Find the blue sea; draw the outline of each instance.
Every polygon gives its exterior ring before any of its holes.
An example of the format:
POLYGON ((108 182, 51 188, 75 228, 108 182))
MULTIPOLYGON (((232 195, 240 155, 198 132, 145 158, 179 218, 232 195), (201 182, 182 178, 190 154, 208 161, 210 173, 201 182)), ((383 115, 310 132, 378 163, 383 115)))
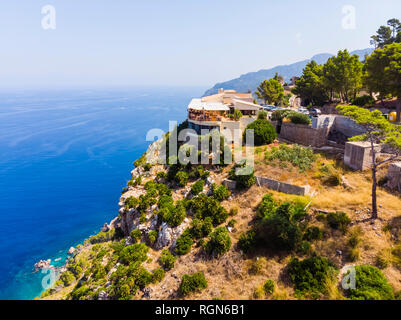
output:
POLYGON ((130 178, 133 162, 147 149, 146 132, 154 127, 168 131, 169 120, 183 121, 186 116, 186 107, 192 97, 201 96, 205 88, 154 87, 150 88, 120 88, 29 90, 12 90, 0 92, 0 299, 32 299, 41 294, 43 274, 33 272, 34 263, 42 259, 52 259, 52 264, 59 265, 64 263, 69 248, 80 243, 91 235, 97 233, 105 222, 110 222, 118 213, 118 202, 122 189, 130 178))

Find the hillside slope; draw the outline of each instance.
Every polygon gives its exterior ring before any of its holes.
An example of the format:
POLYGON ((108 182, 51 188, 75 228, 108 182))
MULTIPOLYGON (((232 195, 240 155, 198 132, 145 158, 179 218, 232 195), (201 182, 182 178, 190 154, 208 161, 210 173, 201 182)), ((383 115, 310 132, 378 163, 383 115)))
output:
MULTIPOLYGON (((285 81, 289 81, 294 76, 300 76, 307 63, 313 60, 319 64, 323 64, 334 55, 327 53, 326 53, 316 55, 310 59, 298 62, 288 65, 277 66, 271 69, 264 69, 256 72, 252 72, 242 75, 238 78, 224 82, 218 83, 212 88, 206 91, 204 95, 206 96, 214 94, 221 88, 226 89, 233 89, 239 92, 246 92, 251 89, 253 92, 262 81, 274 77, 277 72, 284 77, 285 81)), ((357 54, 361 59, 364 59, 365 55, 373 52, 373 49, 369 48, 367 49, 359 50, 351 52, 351 54, 357 54)))
MULTIPOLYGON (((399 208, 401 204, 400 197, 389 192, 384 188, 379 189, 380 219, 373 224, 368 220, 371 182, 370 173, 353 172, 345 168, 338 162, 326 156, 304 152, 303 166, 283 159, 272 161, 268 157, 275 149, 272 145, 255 148, 256 158, 255 174, 262 174, 262 170, 273 174, 280 167, 280 179, 288 183, 300 180, 306 181, 314 190, 312 198, 289 195, 272 191, 255 184, 244 190, 233 190, 231 195, 212 191, 229 176, 232 165, 225 167, 207 166, 208 171, 198 167, 180 169, 176 174, 185 172, 198 173, 180 186, 174 180, 168 181, 169 173, 175 172, 173 165, 169 168, 158 165, 148 168, 137 167, 132 173, 133 179, 123 194, 119 217, 110 224, 110 230, 92 237, 78 248, 54 288, 48 290, 42 295, 43 299, 91 300, 134 299, 267 299, 271 300, 306 299, 346 299, 348 293, 338 288, 342 277, 339 273, 342 268, 353 265, 377 265, 385 276, 388 290, 396 292, 401 291, 401 257, 399 208), (279 221, 289 226, 283 231, 294 230, 302 238, 283 237, 284 245, 290 239, 296 240, 300 246, 292 249, 254 245, 253 251, 245 252, 239 244, 242 238, 258 225, 261 211, 267 219, 270 215, 283 214, 279 221), (293 259, 311 259, 317 256, 329 260, 339 278, 319 279, 319 274, 312 274, 320 283, 316 293, 314 287, 300 293, 289 274, 288 267, 293 259), (196 272, 203 273, 208 285, 183 296, 180 288, 185 277, 196 272), (216 249, 227 242, 216 243, 212 253, 207 249, 215 230, 224 230, 222 240, 229 238, 229 244, 221 255, 216 255, 216 249), (341 210, 349 218, 343 230, 333 224, 332 217, 341 210), (182 204, 188 211, 173 228, 168 225, 175 222, 170 219, 182 204), (329 178, 338 175, 353 183, 348 186, 328 184, 329 178), (190 192, 201 179, 207 180, 200 194, 191 197, 190 192), (274 293, 266 294, 263 288, 268 279, 274 284, 274 293), (270 194, 277 206, 275 210, 264 199, 265 194, 270 194), (204 227, 208 218, 214 223, 204 235, 204 227), (169 256, 169 266, 161 260, 163 255, 169 256), (281 220, 291 212, 291 221, 281 220), (260 211, 262 199, 268 206, 260 211), (122 235, 115 228, 118 224, 122 230, 122 235), (195 236, 195 231, 201 231, 201 236, 195 236), (297 218, 295 212, 303 214, 297 218)), ((382 177, 385 173, 384 167, 378 174, 382 177)))

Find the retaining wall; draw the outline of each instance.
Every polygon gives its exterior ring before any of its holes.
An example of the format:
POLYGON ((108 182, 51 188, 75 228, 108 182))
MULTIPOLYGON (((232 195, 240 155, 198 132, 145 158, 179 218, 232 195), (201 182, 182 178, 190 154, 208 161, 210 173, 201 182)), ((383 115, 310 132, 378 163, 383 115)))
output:
MULTIPOLYGON (((310 194, 310 185, 302 186, 298 186, 286 183, 271 179, 262 177, 256 177, 258 186, 265 187, 269 189, 288 194, 291 194, 303 196, 310 194)), ((231 190, 234 190, 236 187, 236 182, 228 179, 223 181, 223 185, 224 185, 231 190)))
POLYGON ((281 129, 279 137, 292 142, 303 145, 317 147, 321 147, 325 145, 327 141, 327 138, 330 128, 319 128, 315 129, 309 126, 289 123, 283 123, 281 129))

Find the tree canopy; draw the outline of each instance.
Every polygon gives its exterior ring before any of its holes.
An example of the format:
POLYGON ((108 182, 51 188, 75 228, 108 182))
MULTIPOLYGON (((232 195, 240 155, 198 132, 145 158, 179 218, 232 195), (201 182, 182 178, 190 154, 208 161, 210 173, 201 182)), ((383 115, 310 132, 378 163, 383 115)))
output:
POLYGON ((400 43, 401 41, 401 22, 397 19, 394 18, 387 21, 387 26, 382 26, 377 30, 376 34, 371 37, 371 41, 370 43, 376 47, 374 48, 384 48, 385 45, 391 44, 397 42, 395 43, 400 43))
MULTIPOLYGON (((263 100, 265 104, 269 103, 270 104, 274 104, 278 105, 281 104, 284 98, 284 89, 279 80, 275 79, 269 79, 271 80, 266 80, 262 82, 259 86, 256 91, 256 93, 259 99, 263 100)), ((276 75, 277 79, 280 76, 276 75)))
POLYGON ((392 43, 394 44, 387 45, 382 49, 376 49, 371 56, 367 57, 364 69, 365 69, 365 83, 371 92, 378 92, 382 98, 390 94, 395 97, 398 97, 397 117, 397 121, 400 122, 401 104, 401 43, 392 43))
POLYGON ((332 57, 323 65, 319 65, 314 61, 307 64, 300 79, 296 83, 296 88, 293 89, 293 93, 307 102, 307 104, 311 103, 314 105, 322 105, 326 102, 332 102, 336 93, 340 97, 341 101, 348 103, 357 96, 363 84, 363 65, 359 60, 359 55, 350 55, 348 50, 339 51, 337 56, 332 57))

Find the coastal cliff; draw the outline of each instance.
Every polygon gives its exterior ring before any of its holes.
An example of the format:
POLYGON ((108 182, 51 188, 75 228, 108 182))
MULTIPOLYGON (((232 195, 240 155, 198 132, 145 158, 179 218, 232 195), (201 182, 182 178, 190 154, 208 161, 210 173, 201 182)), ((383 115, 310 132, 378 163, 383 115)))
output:
MULTIPOLYGON (((42 299, 88 300, 143 299, 346 299, 350 293, 340 287, 342 270, 356 264, 362 268, 372 268, 379 275, 384 298, 392 298, 400 289, 401 272, 397 260, 385 260, 390 243, 397 243, 401 236, 397 218, 401 200, 396 196, 381 190, 381 220, 373 224, 356 221, 369 217, 369 173, 351 172, 336 164, 336 160, 324 155, 314 155, 312 150, 294 145, 293 150, 304 157, 300 163, 288 162, 288 154, 279 160, 266 161, 277 150, 291 152, 287 144, 281 147, 275 144, 255 148, 255 172, 236 181, 241 188, 230 190, 222 183, 236 178, 232 169, 239 164, 223 165, 163 165, 147 163, 145 154, 135 162, 135 167, 119 201, 120 210, 117 217, 103 226, 101 232, 78 246, 52 288, 42 294, 42 299), (313 198, 281 193, 267 188, 254 179, 254 173, 292 184, 307 179, 314 191, 313 198), (299 290, 296 275, 302 272, 313 276, 304 292, 299 290), (328 185, 329 174, 353 182, 346 185, 328 185), (320 273, 313 268, 318 265, 325 269, 324 273, 336 275, 329 279, 319 277, 320 273), (380 271, 376 267, 381 260, 380 271)), ((156 144, 152 144, 146 153, 154 152, 156 144)))

